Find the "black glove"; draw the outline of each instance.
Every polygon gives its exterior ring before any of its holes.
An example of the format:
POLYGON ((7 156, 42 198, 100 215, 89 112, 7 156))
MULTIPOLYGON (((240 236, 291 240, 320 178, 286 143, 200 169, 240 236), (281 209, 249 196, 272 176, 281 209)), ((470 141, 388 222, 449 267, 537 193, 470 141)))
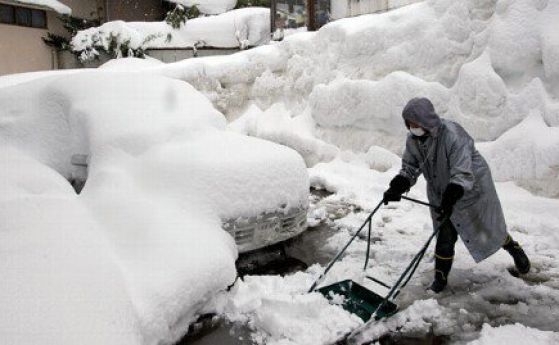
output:
POLYGON ((389 185, 389 189, 385 191, 383 199, 384 204, 387 205, 391 201, 401 201, 401 196, 404 192, 408 191, 411 185, 409 180, 405 177, 401 175, 396 175, 391 181, 389 185))
POLYGON ((451 216, 453 209, 457 201, 463 196, 464 192, 463 187, 459 185, 454 183, 449 183, 442 195, 441 205, 435 211, 440 215, 437 218, 438 221, 441 221, 451 216))

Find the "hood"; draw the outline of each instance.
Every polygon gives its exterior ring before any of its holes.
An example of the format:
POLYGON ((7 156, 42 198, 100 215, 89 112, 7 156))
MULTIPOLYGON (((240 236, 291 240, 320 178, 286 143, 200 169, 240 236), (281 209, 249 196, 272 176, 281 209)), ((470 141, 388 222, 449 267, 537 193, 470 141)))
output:
POLYGON ((436 113, 433 105, 429 99, 425 98, 412 98, 406 105, 403 110, 402 115, 407 127, 409 128, 409 121, 416 123, 428 131, 431 136, 436 136, 439 128, 442 123, 440 117, 436 113))

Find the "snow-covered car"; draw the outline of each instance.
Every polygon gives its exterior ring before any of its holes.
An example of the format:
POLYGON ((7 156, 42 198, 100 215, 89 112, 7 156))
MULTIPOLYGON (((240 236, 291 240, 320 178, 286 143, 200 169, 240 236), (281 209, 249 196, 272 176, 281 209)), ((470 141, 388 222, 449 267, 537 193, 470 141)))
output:
MULTIPOLYGON (((215 207, 214 212, 219 215, 222 226, 234 239, 240 253, 251 251, 281 242, 294 237, 303 232, 307 226, 307 216, 309 185, 306 167, 302 157, 292 149, 272 142, 226 130, 208 131, 204 128, 200 128, 200 133, 189 139, 189 143, 176 152, 163 152, 162 156, 173 157, 171 164, 167 161, 158 163, 161 166, 177 165, 170 168, 179 173, 182 171, 183 178, 190 180, 189 185, 184 187, 185 192, 198 188, 200 197, 215 207)), ((70 160, 72 165, 68 179, 78 192, 85 186, 88 175, 89 156, 80 146, 78 153, 72 155, 70 160)))
MULTIPOLYGON (((214 187, 215 193, 209 193, 217 203, 222 203, 223 207, 217 211, 220 215, 222 226, 234 239, 240 253, 255 250, 287 240, 300 234, 307 228, 307 196, 308 186, 284 176, 286 169, 295 170, 301 175, 305 175, 307 171, 297 155, 292 154, 292 150, 277 144, 252 137, 247 137, 231 132, 223 132, 217 138, 211 135, 210 141, 218 140, 222 143, 216 151, 215 144, 206 146, 209 159, 196 159, 197 170, 206 172, 208 177, 215 173, 214 187), (290 184, 300 185, 301 202, 293 205, 281 200, 281 196, 285 191, 294 189, 290 184), (277 199, 276 207, 263 204, 262 195, 270 199, 277 199), (228 150, 223 143, 238 148, 235 150, 228 150), (228 200, 229 205, 222 201, 228 200)), ((87 176, 88 155, 78 154, 72 157, 72 163, 75 167, 70 182, 79 190, 85 185, 87 176)), ((297 173, 292 176, 297 179, 297 173)))
POLYGON ((295 151, 280 145, 227 130, 225 118, 206 97, 185 82, 149 74, 94 70, 68 73, 49 73, 31 78, 16 76, 0 88, 0 156, 3 166, 0 170, 0 215, 1 221, 0 276, 7 278, 0 293, 8 318, 0 318, 0 326, 9 343, 46 343, 71 344, 83 342, 83 334, 89 334, 87 344, 112 343, 131 345, 154 343, 176 343, 211 298, 234 282, 236 276, 235 261, 238 256, 234 238, 242 252, 291 237, 305 228, 304 211, 308 201, 309 179, 303 158, 295 151), (21 319, 31 324, 28 332, 21 332, 21 319), (75 191, 80 178, 86 182, 78 195, 75 191), (223 222, 226 226, 233 238, 223 231, 223 222), (254 231, 247 231, 247 224, 252 224, 254 231), (74 180, 74 189, 67 181, 74 180))

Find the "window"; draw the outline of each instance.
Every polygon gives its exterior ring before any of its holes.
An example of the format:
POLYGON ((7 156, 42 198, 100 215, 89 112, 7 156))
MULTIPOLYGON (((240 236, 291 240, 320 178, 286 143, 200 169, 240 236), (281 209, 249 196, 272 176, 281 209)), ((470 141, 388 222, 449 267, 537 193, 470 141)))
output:
POLYGON ((6 5, 2 4, 0 7, 0 23, 5 24, 12 24, 22 26, 38 28, 47 28, 47 18, 45 10, 34 9, 23 7, 18 6, 6 5))
POLYGON ((13 6, 5 5, 0 5, 0 23, 10 24, 14 24, 15 22, 15 17, 14 13, 15 9, 13 6))
POLYGON ((39 28, 47 28, 46 12, 42 10, 39 10, 33 9, 31 13, 32 23, 32 27, 39 28))
POLYGON ((15 9, 16 25, 25 26, 29 26, 29 28, 32 24, 31 17, 31 9, 27 8, 20 7, 16 7, 15 9))

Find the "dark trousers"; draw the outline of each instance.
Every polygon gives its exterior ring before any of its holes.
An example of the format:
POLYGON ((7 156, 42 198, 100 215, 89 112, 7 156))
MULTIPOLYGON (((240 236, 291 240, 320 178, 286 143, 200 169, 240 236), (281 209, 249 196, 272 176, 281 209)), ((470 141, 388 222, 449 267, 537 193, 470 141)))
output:
MULTIPOLYGON (((457 232, 450 220, 446 220, 441 226, 437 238, 435 250, 435 270, 441 272, 445 278, 450 271, 455 252, 455 246, 458 236, 457 232)), ((521 248, 517 242, 513 240, 511 236, 508 234, 502 247, 508 251, 515 247, 521 248)))
POLYGON ((436 258, 444 260, 452 260, 454 256, 455 250, 455 244, 457 240, 458 236, 456 231, 451 221, 448 220, 442 223, 438 234, 436 243, 435 252, 436 258))

